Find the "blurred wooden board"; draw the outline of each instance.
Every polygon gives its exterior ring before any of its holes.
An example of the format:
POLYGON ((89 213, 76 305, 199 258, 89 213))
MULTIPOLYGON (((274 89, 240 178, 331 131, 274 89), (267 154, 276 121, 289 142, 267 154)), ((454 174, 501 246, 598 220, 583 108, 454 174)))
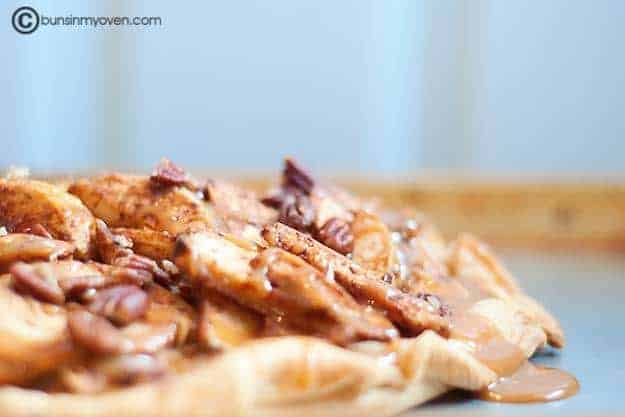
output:
MULTIPOLYGON (((391 181, 369 181, 339 180, 338 183, 362 196, 376 198, 392 207, 411 207, 423 212, 440 228, 447 237, 453 237, 460 231, 473 233, 490 241, 507 245, 554 247, 591 247, 605 249, 625 250, 625 181, 581 182, 562 181, 558 182, 500 181, 496 182, 483 180, 465 181, 444 181, 434 178, 391 181)), ((265 188, 271 181, 253 179, 243 181, 257 189, 265 188)))
POLYGON ((581 245, 597 245, 607 247, 625 247, 625 186, 590 184, 583 185, 567 184, 502 184, 498 185, 480 184, 432 184, 428 185, 399 185, 394 187, 374 186, 371 190, 374 194, 382 196, 383 200, 393 205, 415 207, 427 214, 447 234, 454 234, 458 231, 468 231, 493 240, 503 240, 511 242, 559 245, 575 243, 581 245))

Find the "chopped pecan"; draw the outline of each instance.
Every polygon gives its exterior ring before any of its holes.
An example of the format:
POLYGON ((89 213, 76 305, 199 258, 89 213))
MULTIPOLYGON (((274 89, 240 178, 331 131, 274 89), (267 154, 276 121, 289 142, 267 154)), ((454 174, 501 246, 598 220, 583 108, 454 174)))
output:
POLYGON ((87 308, 92 312, 106 317, 118 324, 128 324, 145 315, 149 305, 149 301, 146 293, 138 287, 133 285, 118 285, 118 286, 107 288, 97 291, 92 300, 88 304, 87 308))
POLYGON ((349 254, 353 249, 354 236, 348 223, 344 220, 337 218, 330 218, 316 234, 317 239, 329 247, 342 254, 349 254))
POLYGON ((282 223, 301 231, 309 231, 315 219, 315 212, 310 200, 307 196, 301 195, 287 195, 281 209, 279 220, 282 223))
POLYGON ((308 195, 311 193, 315 185, 315 182, 311 175, 295 161, 291 158, 286 158, 283 173, 283 186, 292 187, 308 195))

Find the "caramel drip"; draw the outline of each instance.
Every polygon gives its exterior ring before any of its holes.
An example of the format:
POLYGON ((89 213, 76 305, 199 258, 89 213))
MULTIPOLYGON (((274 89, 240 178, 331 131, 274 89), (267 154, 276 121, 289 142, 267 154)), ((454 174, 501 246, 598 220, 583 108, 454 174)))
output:
POLYGON ((575 377, 561 370, 536 366, 529 362, 520 348, 506 340, 488 319, 469 310, 474 303, 487 297, 486 292, 481 289, 478 282, 460 278, 437 277, 439 278, 420 282, 420 290, 439 296, 452 309, 452 321, 450 338, 464 342, 475 358, 499 375, 499 379, 477 394, 480 399, 488 401, 519 403, 554 401, 575 395, 579 389, 579 384, 575 377))
POLYGON ((465 341, 471 350, 472 354, 481 362, 487 366, 499 376, 509 375, 515 372, 526 359, 522 351, 515 345, 505 340, 488 320, 481 316, 464 310, 460 315, 454 317, 451 333, 451 338, 465 341))
POLYGON ((558 369, 536 366, 526 361, 516 372, 509 376, 503 377, 491 384, 485 389, 478 393, 479 398, 488 401, 514 403, 547 402, 571 397, 579 391, 579 383, 573 375, 558 369))
POLYGON ((521 350, 515 345, 505 340, 499 333, 484 317, 465 311, 455 318, 451 334, 452 338, 466 341, 474 356, 497 374, 500 378, 478 393, 478 397, 487 401, 518 403, 523 402, 546 402, 566 398, 576 394, 579 389, 579 384, 573 376, 561 370, 536 366, 529 362, 521 350))

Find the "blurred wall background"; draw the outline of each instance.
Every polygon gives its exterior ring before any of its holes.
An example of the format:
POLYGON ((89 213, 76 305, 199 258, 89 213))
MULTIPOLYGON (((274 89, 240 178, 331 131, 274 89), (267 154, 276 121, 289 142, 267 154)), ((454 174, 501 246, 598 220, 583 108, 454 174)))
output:
POLYGON ((0 166, 23 163, 43 172, 108 168, 149 168, 163 155, 187 166, 214 170, 275 171, 282 156, 292 154, 313 167, 331 172, 388 175, 428 170, 498 173, 608 174, 625 172, 625 2, 618 0, 497 1, 493 0, 353 1, 188 2, 150 1, 32 1, 28 4, 47 16, 161 16, 162 27, 41 28, 28 37, 15 32, 10 23, 12 12, 24 2, 4 1, 0 7, 4 23, 0 24, 0 166))

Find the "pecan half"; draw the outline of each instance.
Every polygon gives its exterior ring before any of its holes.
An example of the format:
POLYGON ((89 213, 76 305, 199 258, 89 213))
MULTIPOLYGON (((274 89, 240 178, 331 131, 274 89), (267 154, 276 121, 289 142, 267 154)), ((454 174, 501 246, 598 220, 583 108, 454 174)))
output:
POLYGON ((116 328, 113 324, 103 317, 94 314, 85 310, 77 309, 70 312, 68 319, 68 327, 72 337, 75 342, 91 352, 102 355, 116 355, 128 353, 150 353, 158 351, 175 342, 177 327, 175 323, 152 323, 136 322, 120 329, 116 328))
MULTIPOLYGON (((359 204, 356 199, 339 189, 316 182, 311 175, 291 159, 286 158, 284 166, 281 186, 261 202, 267 206, 278 209, 280 214, 278 221, 302 232, 313 233, 322 229, 324 225, 334 218, 341 219, 350 224, 353 217, 351 211, 355 210, 359 204)), ((342 253, 348 248, 342 249, 343 244, 337 244, 334 249, 340 249, 342 253)), ((344 242, 349 247, 351 243, 344 242)))
POLYGON ((143 271, 149 273, 158 282, 166 284, 170 284, 172 281, 169 273, 159 267, 155 261, 144 256, 133 254, 129 256, 117 259, 113 264, 115 266, 129 269, 137 271, 143 271))
POLYGON ((78 344, 95 353, 102 354, 116 354, 129 353, 134 347, 132 341, 126 337, 106 319, 84 310, 77 310, 70 312, 68 319, 68 326, 73 339, 78 344))
POLYGON ((349 223, 342 219, 336 218, 330 218, 316 234, 317 239, 329 247, 342 254, 347 254, 353 251, 354 236, 351 230, 349 223))
POLYGON ((166 158, 162 158, 158 164, 150 177, 150 181, 157 186, 183 186, 197 192, 200 188, 196 181, 182 168, 174 164, 173 162, 166 158))
POLYGON ((311 193, 315 185, 315 182, 311 175, 295 161, 291 158, 286 158, 283 173, 283 186, 290 186, 308 195, 311 193))
POLYGON ((278 190, 260 199, 261 203, 267 206, 278 210, 282 207, 285 197, 281 191, 278 190))
POLYGON ((62 304, 65 300, 65 296, 63 291, 58 284, 56 278, 48 275, 41 274, 29 265, 20 262, 15 264, 9 269, 12 276, 14 288, 19 292, 27 294, 42 301, 57 304, 62 304))
POLYGON ((141 286, 152 279, 152 275, 145 271, 90 262, 86 263, 70 260, 64 260, 55 262, 38 262, 27 264, 19 262, 13 265, 10 270, 16 290, 29 294, 43 301, 61 304, 65 299, 79 296, 88 289, 95 289, 122 284, 129 284, 141 286))
POLYGON ((153 274, 149 271, 143 269, 133 268, 116 265, 99 265, 99 268, 104 275, 108 275, 111 279, 111 283, 131 283, 140 286, 153 280, 153 274))
POLYGON ((147 294, 138 287, 133 285, 121 285, 97 291, 92 300, 87 307, 92 313, 103 315, 118 324, 128 324, 143 316, 147 310, 149 303, 147 294))

